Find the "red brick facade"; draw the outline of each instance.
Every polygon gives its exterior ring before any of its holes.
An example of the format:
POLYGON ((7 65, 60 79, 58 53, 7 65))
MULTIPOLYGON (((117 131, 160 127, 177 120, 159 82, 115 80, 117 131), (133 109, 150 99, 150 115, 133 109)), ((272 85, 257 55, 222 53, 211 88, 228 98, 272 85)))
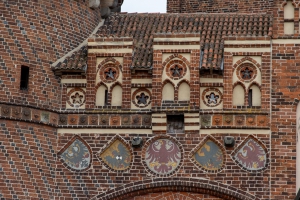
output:
POLYGON ((200 0, 202 1, 194 0, 167 0, 167 13, 189 13, 193 12, 212 13, 272 13, 273 1, 269 1, 253 0, 245 2, 241 2, 237 0, 230 0, 232 1, 224 0, 200 0))
POLYGON ((296 193, 296 167, 297 151, 296 109, 299 102, 298 73, 299 41, 299 2, 295 2, 294 35, 285 34, 284 23, 289 21, 283 18, 285 1, 253 1, 241 3, 237 1, 184 1, 169 0, 167 4, 168 14, 111 14, 95 34, 90 35, 101 21, 100 8, 90 9, 88 1, 54 0, 50 1, 4 1, 0 3, 1 32, 0 69, 0 199, 130 199, 134 200, 201 199, 209 200, 230 199, 270 199, 275 200, 295 199, 296 193), (29 84, 27 90, 20 89, 21 66, 29 66, 29 84), (82 148, 87 150, 81 157, 70 158, 82 148), (71 56, 67 53, 79 45, 83 46, 71 56), (191 12, 224 13, 220 14, 199 14, 191 12), (251 151, 257 159, 249 159, 251 151), (172 156, 172 148, 179 148, 172 156), (58 60, 60 65, 51 65, 58 60), (233 137, 234 143, 227 143, 233 137), (134 144, 141 138, 142 143, 134 144), (69 160, 78 164, 73 166, 69 160))

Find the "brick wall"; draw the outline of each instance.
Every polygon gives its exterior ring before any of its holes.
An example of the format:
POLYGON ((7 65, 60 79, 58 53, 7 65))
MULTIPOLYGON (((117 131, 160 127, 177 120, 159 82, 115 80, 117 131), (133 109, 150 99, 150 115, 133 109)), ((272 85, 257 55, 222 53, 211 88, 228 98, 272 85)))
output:
POLYGON ((31 1, 23 0, 15 1, 5 0, 0 2, 0 8, 1 12, 0 17, 0 44, 1 48, 0 53, 0 101, 16 104, 24 104, 49 109, 54 108, 58 108, 60 103, 60 89, 59 80, 53 74, 50 68, 50 64, 54 62, 68 52, 77 46, 85 39, 86 39, 98 24, 100 20, 100 14, 99 10, 93 10, 88 7, 88 1, 59 0, 45 1, 47 0, 37 1, 31 1), (29 66, 29 84, 27 92, 20 90, 20 71, 21 65, 29 66))
POLYGON ((167 13, 191 13, 195 12, 212 13, 228 13, 232 12, 247 13, 272 13, 273 1, 252 0, 250 1, 226 0, 205 0, 201 1, 197 0, 167 0, 167 13))
POLYGON ((31 124, 24 122, 11 121, 0 119, 0 135, 1 139, 0 146, 0 186, 1 184, 0 195, 0 199, 54 199, 55 193, 55 176, 57 144, 57 139, 56 128, 43 125, 31 124))
POLYGON ((271 185, 272 189, 272 199, 292 199, 296 196, 290 195, 295 193, 296 189, 295 184, 296 186, 296 108, 299 101, 299 70, 298 63, 300 58, 299 56, 299 44, 273 44, 277 41, 273 41, 272 64, 272 114, 271 127, 272 133, 271 137, 272 141, 272 161, 271 165, 272 173, 271 185))

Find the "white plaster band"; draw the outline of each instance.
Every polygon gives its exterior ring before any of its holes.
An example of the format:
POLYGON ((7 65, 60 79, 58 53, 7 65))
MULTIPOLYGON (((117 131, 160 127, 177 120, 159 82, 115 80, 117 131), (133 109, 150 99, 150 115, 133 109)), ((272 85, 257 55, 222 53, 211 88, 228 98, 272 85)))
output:
POLYGON ((188 45, 184 44, 186 45, 153 45, 153 50, 159 50, 163 49, 161 50, 176 49, 195 49, 199 50, 200 49, 200 45, 188 45))
POLYGON ((88 46, 110 46, 110 45, 114 46, 118 45, 123 46, 129 46, 133 45, 133 42, 131 41, 125 41, 127 42, 121 41, 111 41, 109 42, 88 42, 88 46))
POLYGON ((197 118, 185 118, 184 121, 186 123, 199 123, 200 121, 199 117, 197 118))
POLYGON ((61 79, 61 83, 87 83, 87 80, 85 79, 61 79))
MULTIPOLYGON (((160 130, 164 131, 168 128, 165 126, 152 126, 152 130, 156 131, 160 130)), ((152 132, 151 131, 151 133, 152 133, 152 132)))
POLYGON ((243 45, 244 43, 244 45, 251 44, 270 44, 270 40, 242 40, 226 41, 225 39, 224 43, 225 45, 232 44, 239 44, 243 45))
POLYGON ((88 53, 132 53, 132 49, 125 49, 119 48, 121 49, 90 49, 89 48, 88 53))
POLYGON ((269 52, 271 51, 270 48, 224 48, 224 52, 269 52))
POLYGON ((186 126, 185 125, 184 130, 199 130, 199 126, 186 126))
POLYGON ((195 41, 200 42, 200 38, 198 37, 192 37, 176 38, 159 38, 155 37, 154 40, 154 42, 172 42, 170 41, 175 42, 181 42, 186 41, 190 42, 195 41))
POLYGON ((272 43, 275 44, 300 44, 300 39, 276 39, 272 40, 272 43))

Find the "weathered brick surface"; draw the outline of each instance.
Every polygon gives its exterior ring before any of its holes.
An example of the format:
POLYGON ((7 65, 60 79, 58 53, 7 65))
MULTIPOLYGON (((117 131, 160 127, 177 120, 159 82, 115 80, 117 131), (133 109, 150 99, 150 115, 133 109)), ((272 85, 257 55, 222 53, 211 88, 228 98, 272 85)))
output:
POLYGON ((0 145, 1 149, 0 156, 0 186, 1 184, 0 195, 0 199, 52 199, 56 196, 55 191, 56 180, 55 182, 56 174, 55 176, 57 145, 57 139, 56 128, 42 125, 33 124, 29 124, 25 122, 19 122, 0 119, 0 134, 1 140, 0 145))
POLYGON ((300 73, 298 65, 300 59, 299 54, 300 53, 298 44, 288 44, 284 45, 280 44, 273 44, 272 61, 272 117, 271 124, 272 136, 271 134, 272 149, 271 153, 272 159, 271 167, 272 173, 271 183, 272 193, 272 199, 294 199, 294 195, 296 180, 296 110, 299 100, 299 73, 300 73))
POLYGON ((93 10, 88 7, 88 1, 52 0, 54 1, 31 1, 23 0, 15 1, 5 0, 0 2, 0 31, 0 87, 0 101, 41 107, 50 109, 59 107, 60 97, 60 88, 59 81, 54 75, 50 68, 50 65, 69 51, 78 46, 82 41, 88 37, 100 21, 100 14, 99 9, 93 10), (28 91, 20 91, 20 71, 21 65, 28 66, 30 72, 28 91))
MULTIPOLYGON (((45 1, 5 0, 0 3, 0 46, 0 98, 0 199, 82 199, 101 198, 145 200, 152 199, 190 199, 201 198, 207 200, 232 199, 267 199, 278 200, 295 199, 296 173, 296 110, 299 100, 299 43, 277 44, 275 39, 299 39, 299 2, 295 4, 295 35, 284 35, 283 1, 263 1, 253 0, 249 2, 227 1, 186 1, 179 4, 179 0, 168 1, 168 12, 209 12, 272 13, 274 17, 272 30, 266 29, 267 25, 262 21, 255 21, 258 35, 267 35, 272 37, 252 37, 245 36, 252 28, 243 29, 243 18, 236 18, 233 32, 244 36, 240 37, 231 36, 224 39, 234 41, 253 40, 270 41, 270 44, 231 44, 225 48, 270 48, 272 52, 224 52, 224 74, 199 74, 199 64, 201 49, 188 49, 154 50, 152 74, 147 71, 131 71, 132 53, 92 53, 88 55, 88 68, 86 76, 65 74, 61 77, 65 79, 87 79, 87 83, 68 83, 60 85, 50 68, 52 63, 82 42, 91 32, 100 20, 99 10, 88 9, 88 1, 59 0, 45 1), (186 127, 199 126, 202 130, 188 130, 183 134, 172 134, 183 147, 182 165, 178 171, 170 177, 160 178, 152 176, 143 165, 142 148, 133 149, 133 165, 127 172, 113 172, 106 168, 94 155, 116 135, 114 134, 79 133, 91 148, 93 155, 91 168, 86 171, 77 173, 69 171, 58 158, 57 154, 75 135, 68 133, 57 135, 57 128, 98 128, 99 132, 108 128, 119 130, 120 136, 129 142, 138 134, 124 133, 123 129, 135 129, 148 130, 154 126, 167 126, 163 120, 151 124, 151 114, 166 114, 175 112, 200 115, 199 122, 185 122, 186 127), (252 134, 266 145, 270 162, 263 171, 252 173, 242 169, 230 158, 234 148, 225 148, 226 159, 224 169, 217 173, 206 173, 194 165, 188 154, 206 137, 200 131, 212 129, 229 130, 271 130, 271 134, 252 134), (262 103, 260 108, 232 107, 232 90, 233 56, 249 57, 261 56, 262 83, 260 88, 262 92, 262 103), (190 70, 192 75, 189 83, 191 94, 189 102, 162 104, 162 86, 161 75, 164 67, 162 59, 164 53, 173 54, 190 53, 190 70), (96 63, 99 57, 123 57, 122 107, 95 108, 95 93, 96 63), (223 110, 207 110, 200 107, 200 87, 223 87, 223 110), (152 110, 129 110, 132 101, 131 88, 152 88, 152 110), (86 88, 86 110, 66 110, 67 87, 79 87, 86 88), (19 91, 20 65, 25 65, 30 68, 29 91, 19 91), (200 78, 223 78, 223 83, 199 83, 200 78), (131 83, 131 79, 152 79, 152 83, 141 84, 131 83)), ((226 136, 233 136, 236 141, 236 147, 247 138, 248 134, 226 133, 226 136)), ((165 134, 164 130, 154 130, 152 134, 140 134, 145 142, 157 134, 165 134)), ((214 133, 210 134, 222 145, 225 134, 214 133)), ((90 41, 104 42, 108 38, 91 38, 90 41)), ((100 45, 90 49, 110 49, 100 45)), ((167 42, 163 45, 179 45, 180 43, 167 42)), ((167 118, 160 115, 156 120, 167 118)), ((111 37, 109 41, 120 40, 111 37)), ((135 26, 133 21, 128 26, 135 26)), ((175 90, 175 101, 178 96, 175 90)))
POLYGON ((272 13, 273 1, 269 0, 265 1, 261 0, 252 0, 245 2, 246 1, 230 0, 205 0, 201 1, 195 0, 167 0, 167 13, 191 13, 195 12, 212 13, 228 13, 232 12, 245 13, 272 13))

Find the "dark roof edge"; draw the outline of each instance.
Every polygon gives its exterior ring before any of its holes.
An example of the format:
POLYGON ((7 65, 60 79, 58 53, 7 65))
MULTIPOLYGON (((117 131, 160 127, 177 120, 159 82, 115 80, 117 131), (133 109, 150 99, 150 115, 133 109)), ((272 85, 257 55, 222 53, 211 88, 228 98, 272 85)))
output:
POLYGON ((104 24, 105 20, 102 20, 93 31, 89 36, 88 38, 87 38, 80 44, 75 48, 67 53, 63 56, 57 60, 53 63, 52 62, 51 68, 54 72, 55 70, 57 65, 58 65, 63 62, 64 62, 65 59, 71 56, 82 48, 82 47, 87 46, 88 40, 91 37, 96 34, 99 28, 104 24))

